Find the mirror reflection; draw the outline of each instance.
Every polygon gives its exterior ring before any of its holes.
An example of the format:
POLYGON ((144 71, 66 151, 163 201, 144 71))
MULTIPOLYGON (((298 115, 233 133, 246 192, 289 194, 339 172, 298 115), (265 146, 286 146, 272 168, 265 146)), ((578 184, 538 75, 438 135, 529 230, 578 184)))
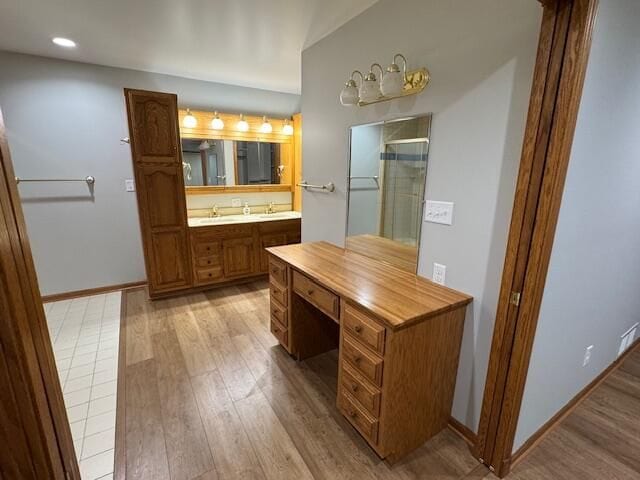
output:
POLYGON ((349 196, 346 247, 351 250, 386 261, 414 273, 417 268, 417 256, 420 238, 428 159, 429 138, 431 115, 351 127, 349 196))
POLYGON ((186 186, 215 186, 280 184, 283 170, 281 159, 281 145, 276 143, 253 141, 239 141, 201 138, 184 138, 181 140, 182 150, 184 180, 186 186))

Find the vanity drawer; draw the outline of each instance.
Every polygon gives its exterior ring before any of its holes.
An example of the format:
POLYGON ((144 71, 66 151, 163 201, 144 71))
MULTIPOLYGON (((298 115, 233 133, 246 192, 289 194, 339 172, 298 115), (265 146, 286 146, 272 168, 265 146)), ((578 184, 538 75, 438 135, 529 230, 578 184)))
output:
POLYGON ((283 307, 277 302, 270 302, 270 306, 271 318, 277 320, 282 326, 288 327, 288 316, 287 309, 283 307))
POLYGON ((275 336, 279 343, 286 347, 288 350, 288 330, 281 325, 277 322, 272 319, 270 323, 270 329, 271 333, 275 336))
POLYGON ((207 283, 215 281, 221 279, 223 276, 223 271, 220 265, 211 268, 201 269, 196 269, 196 275, 198 283, 207 283))
POLYGON ((355 428, 364 436, 366 440, 373 444, 377 444, 379 422, 358 405, 356 400, 343 390, 341 390, 338 399, 338 408, 355 428))
POLYGON ((220 255, 221 251, 221 242, 213 242, 199 243, 201 242, 196 243, 194 248, 196 257, 206 257, 211 256, 220 255))
POLYGON ((381 325, 369 318, 362 312, 347 304, 344 311, 344 317, 342 321, 345 329, 364 344, 381 355, 384 353, 385 334, 386 332, 385 327, 381 325))
POLYGON ((269 263, 269 269, 270 281, 278 283, 283 286, 287 286, 287 272, 286 265, 278 260, 270 256, 269 263))
POLYGON ((270 293, 271 301, 275 300, 285 308, 288 304, 288 300, 287 289, 281 286, 276 283, 270 283, 270 293))
POLYGON ((221 258, 217 255, 212 255, 214 256, 198 257, 196 259, 196 264, 198 268, 212 268, 216 266, 221 266, 221 258))
POLYGON ((339 297, 333 293, 296 271, 293 271, 293 290, 325 313, 336 320, 339 320, 339 297))
POLYGON ((342 356, 344 360, 348 361, 351 365, 355 367, 356 371, 376 385, 381 387, 382 383, 383 360, 377 356, 369 352, 364 348, 359 346, 358 342, 347 333, 343 331, 342 348, 342 356))
POLYGON ((380 400, 381 394, 380 390, 371 385, 346 362, 343 361, 341 375, 341 388, 346 390, 371 414, 375 417, 378 417, 380 409, 380 400))

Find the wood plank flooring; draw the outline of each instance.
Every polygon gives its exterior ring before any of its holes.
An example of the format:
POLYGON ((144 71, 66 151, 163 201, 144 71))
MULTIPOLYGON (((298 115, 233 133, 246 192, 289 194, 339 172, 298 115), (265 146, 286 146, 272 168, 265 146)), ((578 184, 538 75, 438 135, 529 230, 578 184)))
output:
POLYGON ((269 332, 268 283, 258 282, 172 299, 149 302, 145 289, 129 290, 123 294, 125 313, 123 320, 124 353, 120 372, 124 398, 118 412, 121 427, 116 439, 116 449, 123 465, 116 465, 116 478, 161 480, 262 479, 441 479, 482 478, 486 472, 471 455, 467 445, 459 436, 447 429, 401 462, 391 467, 379 459, 336 409, 337 352, 332 352, 298 363, 286 354, 269 332))
MULTIPOLYGON (((640 479, 640 347, 636 347, 618 368, 580 404, 514 467, 506 479, 511 480, 599 480, 608 479, 625 480, 640 479)), ((489 474, 484 479, 496 480, 495 475, 489 474)))

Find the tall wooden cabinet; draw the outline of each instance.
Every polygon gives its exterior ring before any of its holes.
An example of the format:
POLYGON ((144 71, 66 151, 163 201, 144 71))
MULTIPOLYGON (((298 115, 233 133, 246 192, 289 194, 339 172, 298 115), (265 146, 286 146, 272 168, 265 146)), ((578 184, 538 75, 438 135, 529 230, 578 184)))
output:
POLYGON ((192 284, 190 251, 188 242, 186 206, 182 168, 181 150, 179 146, 177 95, 171 94, 125 89, 133 161, 144 253, 150 296, 152 297, 187 288, 192 284))

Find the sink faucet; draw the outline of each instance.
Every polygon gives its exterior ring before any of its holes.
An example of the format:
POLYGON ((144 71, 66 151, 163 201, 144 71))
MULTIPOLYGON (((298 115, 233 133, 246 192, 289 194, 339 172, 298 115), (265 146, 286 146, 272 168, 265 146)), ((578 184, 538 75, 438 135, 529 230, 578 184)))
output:
POLYGON ((270 202, 268 207, 265 209, 265 213, 267 214, 271 214, 275 212, 274 209, 274 202, 270 202))
POLYGON ((216 204, 214 204, 209 214, 209 218, 217 217, 221 216, 220 215, 218 211, 218 205, 216 204))

